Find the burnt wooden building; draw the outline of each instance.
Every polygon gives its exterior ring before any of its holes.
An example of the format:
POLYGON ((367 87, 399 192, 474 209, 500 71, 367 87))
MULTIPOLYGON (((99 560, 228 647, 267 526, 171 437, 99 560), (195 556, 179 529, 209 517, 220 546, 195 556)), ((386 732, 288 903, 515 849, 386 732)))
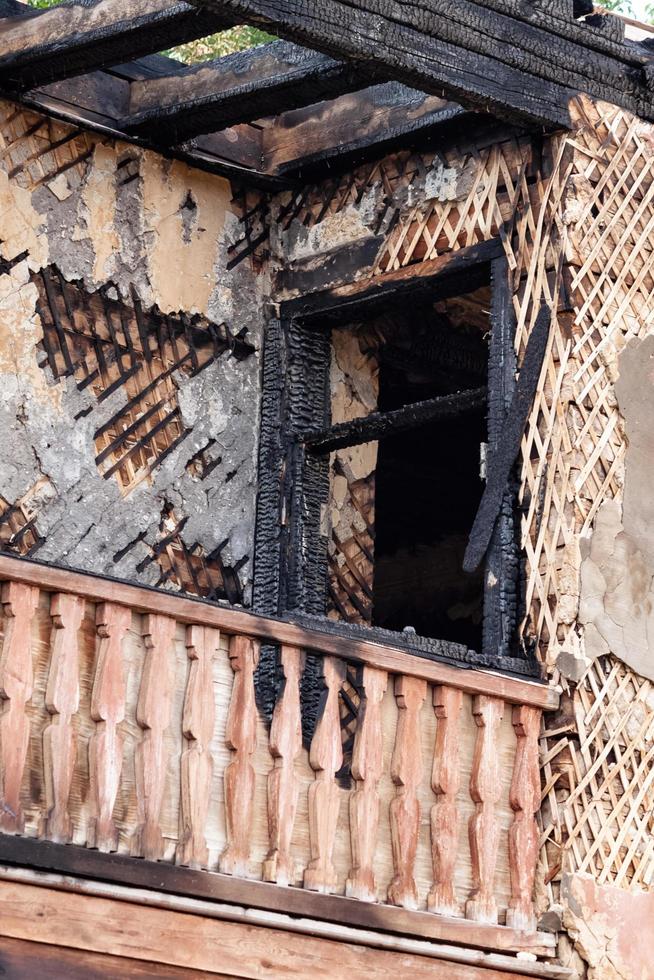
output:
POLYGON ((7 977, 245 977, 630 978, 654 978, 648 944, 654 911, 654 512, 650 489, 654 426, 654 33, 581 0, 192 0, 70 0, 45 12, 0 0, 0 966, 7 977), (190 67, 158 52, 239 24, 261 25, 277 41, 190 67))

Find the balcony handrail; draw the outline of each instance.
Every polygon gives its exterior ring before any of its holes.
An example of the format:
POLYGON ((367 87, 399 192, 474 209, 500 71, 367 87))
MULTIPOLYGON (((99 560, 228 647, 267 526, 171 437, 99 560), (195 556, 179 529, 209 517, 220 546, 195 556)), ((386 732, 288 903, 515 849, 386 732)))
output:
POLYGON ((80 595, 93 602, 110 602, 129 607, 137 612, 167 615, 182 623, 209 626, 230 635, 241 635, 272 643, 297 647, 318 655, 334 656, 349 662, 360 663, 394 673, 419 678, 433 684, 452 686, 465 693, 486 695, 503 699, 507 703, 533 707, 548 711, 556 710, 560 700, 560 689, 537 680, 523 679, 468 665, 454 666, 434 660, 419 652, 411 653, 375 642, 346 638, 331 632, 294 623, 290 618, 283 619, 260 615, 247 610, 175 593, 171 593, 81 571, 68 569, 29 559, 0 554, 0 580, 20 582, 47 590, 80 595))

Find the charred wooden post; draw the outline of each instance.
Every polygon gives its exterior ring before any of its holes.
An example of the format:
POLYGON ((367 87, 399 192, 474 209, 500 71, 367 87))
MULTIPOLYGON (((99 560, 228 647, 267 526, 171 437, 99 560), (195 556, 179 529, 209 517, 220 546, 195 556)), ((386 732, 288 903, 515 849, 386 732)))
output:
POLYGON ((181 760, 180 837, 176 854, 176 863, 195 868, 206 867, 208 862, 205 829, 210 804, 213 763, 210 747, 214 729, 215 713, 213 682, 213 663, 219 647, 220 633, 207 627, 188 626, 186 632, 186 645, 189 667, 182 722, 185 745, 181 760))
POLYGON ((256 747, 256 710, 254 686, 254 672, 258 661, 259 647, 255 641, 245 636, 232 637, 229 653, 230 661, 235 676, 227 720, 226 743, 233 753, 233 759, 225 773, 225 805, 227 836, 227 845, 220 858, 219 868, 222 873, 247 876, 250 853, 250 838, 253 813, 255 773, 250 759, 256 747))
POLYGON ((32 696, 34 677, 32 661, 31 632, 33 619, 38 605, 39 593, 37 588, 17 582, 7 582, 2 585, 1 601, 5 618, 5 632, 0 661, 0 699, 2 706, 0 717, 0 773, 2 792, 0 806, 0 827, 3 832, 20 833, 24 828, 24 817, 20 800, 20 791, 26 762, 30 731, 30 724, 26 708, 32 696))
POLYGON ((92 696, 91 715, 97 726, 89 742, 90 793, 95 813, 89 823, 87 845, 105 851, 115 851, 118 847, 118 832, 113 819, 113 812, 121 778, 123 754, 123 739, 117 728, 125 717, 126 682, 122 644, 131 622, 131 609, 112 603, 101 603, 96 610, 97 650, 92 696))
POLYGON ((268 778, 268 824, 270 840, 270 849, 263 865, 263 879, 282 885, 293 884, 296 876, 294 862, 290 851, 299 794, 299 787, 295 772, 295 761, 302 748, 302 734, 300 700, 300 680, 305 656, 300 649, 283 645, 280 656, 284 676, 283 687, 274 710, 270 734, 270 750, 274 760, 274 766, 268 778))
POLYGON ((164 735, 170 721, 173 690, 172 661, 171 648, 175 634, 176 624, 174 619, 160 615, 148 615, 144 628, 144 638, 147 652, 141 682, 137 707, 137 721, 142 731, 142 738, 136 749, 135 761, 139 823, 132 839, 131 855, 155 861, 162 857, 164 844, 160 821, 165 789, 168 753, 165 744, 164 735))

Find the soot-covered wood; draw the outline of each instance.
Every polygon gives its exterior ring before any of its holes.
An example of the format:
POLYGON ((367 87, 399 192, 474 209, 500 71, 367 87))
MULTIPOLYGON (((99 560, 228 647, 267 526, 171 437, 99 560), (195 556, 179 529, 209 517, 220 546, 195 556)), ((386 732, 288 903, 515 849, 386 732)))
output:
POLYGON ((387 435, 395 434, 412 429, 434 420, 455 417, 467 411, 476 411, 486 403, 487 393, 486 386, 485 387, 438 397, 406 406, 389 412, 374 412, 365 417, 337 425, 324 432, 313 434, 306 434, 304 441, 308 450, 315 454, 325 454, 343 448, 375 441, 387 435))
POLYGON ((172 45, 195 39, 230 26, 235 22, 229 11, 201 11, 186 3, 163 0, 79 0, 35 15, 15 16, 0 22, 0 78, 20 89, 26 89, 162 50, 172 45))
POLYGON ((140 81, 131 85, 130 115, 125 121, 126 130, 135 133, 153 133, 160 142, 181 142, 199 134, 320 102, 370 84, 371 74, 352 65, 286 42, 278 41, 246 52, 241 52, 193 67, 181 75, 140 81))
MULTIPOLYGON (((516 505, 518 488, 516 476, 512 472, 505 488, 499 517, 495 526, 486 558, 484 592, 484 608, 482 648, 484 652, 502 658, 509 657, 517 636, 520 559, 516 505)), ((493 467, 495 458, 502 450, 502 429, 515 389, 516 358, 515 353, 515 316, 507 262, 505 256, 495 260, 491 266, 492 298, 491 314, 492 326, 489 349, 488 378, 488 447, 489 465, 493 467)))
POLYGON ((477 568, 487 552, 497 520, 501 510, 511 472, 520 450, 520 445, 540 376, 548 343, 551 312, 547 306, 542 306, 531 333, 509 410, 497 441, 497 450, 492 459, 486 486, 472 530, 464 559, 464 569, 470 573, 477 568))
POLYGON ((498 57, 510 49, 496 33, 483 41, 484 52, 476 49, 477 24, 470 24, 435 34, 427 32, 434 19, 419 3, 401 4, 401 17, 397 16, 399 4, 388 5, 387 0, 371 0, 366 4, 345 3, 340 0, 323 0, 319 3, 308 0, 192 0, 201 9, 230 12, 248 22, 263 24, 277 34, 315 48, 333 56, 375 65, 387 75, 415 88, 503 114, 551 125, 569 125, 568 104, 576 90, 536 75, 532 64, 526 69, 498 57))

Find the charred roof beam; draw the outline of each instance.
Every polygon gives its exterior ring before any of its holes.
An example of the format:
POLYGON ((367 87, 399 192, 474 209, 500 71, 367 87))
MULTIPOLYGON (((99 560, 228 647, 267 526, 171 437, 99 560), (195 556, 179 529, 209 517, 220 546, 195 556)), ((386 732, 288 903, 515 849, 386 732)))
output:
POLYGON ((231 27, 239 21, 227 9, 220 11, 203 11, 187 3, 167 0, 80 0, 37 13, 33 11, 19 15, 12 12, 18 8, 12 4, 8 9, 13 16, 6 16, 7 6, 0 7, 0 52, 0 81, 18 90, 24 90, 137 58, 231 27))
POLYGON ((276 41, 252 50, 240 52, 189 68, 183 74, 132 82, 130 97, 130 114, 124 121, 124 128, 131 133, 151 136, 161 143, 179 143, 209 132, 307 106, 367 87, 375 80, 375 73, 284 41, 276 41))
POLYGON ((511 118, 554 126, 569 124, 569 101, 580 91, 613 102, 646 117, 654 118, 654 94, 649 90, 647 66, 651 57, 645 46, 622 40, 622 26, 608 14, 582 21, 575 19, 573 2, 536 0, 528 5, 521 0, 461 0, 456 5, 447 0, 235 0, 191 0, 199 9, 224 12, 335 57, 351 59, 360 65, 370 64, 407 85, 511 118))

